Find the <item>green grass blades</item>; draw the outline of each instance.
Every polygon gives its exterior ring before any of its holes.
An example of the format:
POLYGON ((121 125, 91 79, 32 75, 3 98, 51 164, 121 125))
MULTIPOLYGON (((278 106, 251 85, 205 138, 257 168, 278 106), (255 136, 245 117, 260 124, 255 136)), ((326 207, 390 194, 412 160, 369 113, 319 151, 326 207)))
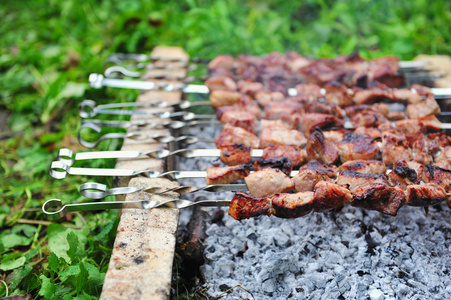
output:
MULTIPOLYGON (((240 55, 245 53, 260 55, 275 51, 293 50, 312 58, 330 57, 358 50, 366 59, 391 54, 408 61, 420 53, 451 55, 451 2, 443 0, 432 1, 420 0, 390 2, 379 0, 238 1, 189 0, 149 1, 128 1, 108 0, 100 1, 50 0, 18 1, 6 0, 0 7, 0 134, 0 286, 0 297, 17 294, 31 294, 34 298, 63 299, 98 299, 111 252, 118 218, 115 212, 74 214, 56 224, 50 224, 40 210, 41 204, 51 198, 60 198, 65 203, 85 201, 78 192, 79 185, 89 179, 84 177, 69 177, 61 181, 53 180, 48 174, 48 169, 59 148, 67 147, 77 151, 86 151, 77 143, 76 136, 80 123, 77 110, 78 103, 84 99, 93 99, 99 104, 136 101, 139 91, 108 88, 96 90, 88 87, 87 80, 89 73, 103 73, 107 56, 115 52, 148 53, 157 45, 181 46, 193 57, 212 58, 220 54, 240 55)), ((99 143, 98 150, 114 150, 120 148, 120 140, 99 143)), ((115 161, 98 160, 84 166, 89 167, 114 167, 115 161)), ((111 179, 95 178, 111 187, 111 179)))

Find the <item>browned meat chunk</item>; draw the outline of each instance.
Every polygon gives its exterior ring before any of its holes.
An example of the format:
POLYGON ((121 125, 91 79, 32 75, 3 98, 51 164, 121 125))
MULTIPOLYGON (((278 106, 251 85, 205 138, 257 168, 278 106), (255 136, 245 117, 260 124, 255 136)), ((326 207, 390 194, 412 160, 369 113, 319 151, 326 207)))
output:
POLYGON ((249 165, 241 165, 230 167, 217 167, 209 168, 205 171, 207 172, 206 181, 207 185, 218 184, 228 184, 244 178, 249 175, 253 165, 249 165))
POLYGON ((209 70, 213 70, 219 68, 232 69, 236 67, 236 59, 233 57, 229 55, 221 55, 216 57, 209 62, 207 66, 209 70))
POLYGON ((391 98, 395 101, 406 101, 410 104, 414 104, 420 102, 422 100, 420 95, 416 92, 412 91, 408 89, 393 89, 392 91, 391 89, 392 96, 391 98))
POLYGON ((241 97, 232 105, 223 106, 219 107, 216 108, 216 114, 218 119, 221 119, 222 116, 225 112, 230 111, 246 111, 252 113, 257 118, 261 118, 263 117, 263 113, 258 104, 252 101, 249 97, 245 95, 241 95, 241 97))
POLYGON ((219 90, 236 91, 237 89, 237 85, 233 79, 229 77, 225 76, 214 76, 216 77, 211 77, 205 81, 205 84, 211 92, 215 90, 219 90))
POLYGON ((382 124, 390 123, 389 122, 381 113, 369 110, 367 110, 359 113, 353 116, 350 120, 354 127, 360 127, 358 126, 369 127, 378 127, 382 124))
POLYGON ((350 106, 345 108, 345 112, 348 117, 351 118, 357 114, 369 110, 378 112, 385 116, 387 116, 388 115, 390 111, 388 105, 384 103, 376 103, 372 105, 363 104, 350 106))
POLYGON ((390 215, 395 216, 401 206, 405 200, 405 195, 403 191, 398 187, 392 187, 385 183, 372 183, 358 187, 354 193, 352 204, 353 206, 360 207, 367 209, 374 210, 390 215))
POLYGON ((281 92, 273 92, 259 91, 255 93, 254 96, 257 102, 263 107, 267 105, 271 102, 276 101, 282 101, 286 98, 285 97, 281 92))
POLYGON ((410 147, 413 160, 422 164, 425 165, 429 164, 433 162, 433 160, 432 156, 429 151, 429 144, 425 136, 422 132, 417 132, 416 134, 408 135, 406 135, 406 139, 410 147))
POLYGON ((380 183, 389 185, 385 175, 377 174, 365 174, 357 172, 349 171, 339 171, 336 182, 342 185, 347 185, 350 191, 354 193, 358 187, 374 183, 380 183))
POLYGON ((333 83, 332 84, 328 84, 324 86, 326 93, 325 98, 328 103, 337 105, 338 106, 344 108, 353 105, 353 98, 352 93, 350 93, 347 86, 341 84, 337 84, 333 83))
MULTIPOLYGON (((445 159, 440 160, 433 164, 433 166, 436 166, 443 169, 450 170, 451 170, 451 159, 449 158, 445 159)), ((449 147, 448 145, 447 147, 449 147)))
POLYGON ((419 184, 420 180, 416 171, 416 170, 410 167, 408 162, 404 160, 397 160, 393 165, 393 170, 387 175, 392 185, 397 185, 404 190, 405 190, 408 185, 413 184, 419 184))
POLYGON ((361 127, 357 127, 353 132, 353 134, 358 135, 364 135, 369 137, 374 140, 377 139, 381 139, 381 133, 379 129, 377 128, 372 127, 368 127, 360 126, 361 127))
POLYGON ((234 143, 232 144, 225 145, 218 147, 221 151, 219 158, 223 163, 229 166, 244 164, 248 163, 252 159, 251 152, 251 148, 240 143, 234 143))
POLYGON ((404 112, 398 111, 392 111, 387 115, 387 119, 391 121, 405 120, 404 119, 406 118, 406 114, 404 112))
POLYGON ((344 205, 349 203, 352 199, 352 195, 349 189, 336 183, 324 181, 320 181, 315 185, 314 190, 314 212, 322 212, 334 209, 342 208, 344 205))
POLYGON ((293 181, 292 183, 291 178, 278 169, 267 168, 262 170, 253 172, 245 178, 245 181, 249 190, 250 194, 255 197, 268 197, 272 196, 277 193, 287 192, 293 190, 294 186, 293 181))
POLYGON ((403 119, 405 120, 400 120, 395 122, 395 126, 397 129, 401 131, 405 134, 414 134, 421 131, 422 129, 421 122, 415 119, 403 119))
POLYGON ((227 145, 236 144, 242 144, 246 146, 254 149, 258 148, 259 142, 257 136, 250 132, 242 128, 233 126, 226 124, 223 128, 221 133, 217 137, 215 141, 217 147, 219 148, 227 145))
POLYGON ((331 130, 323 131, 324 136, 331 141, 337 144, 342 140, 345 134, 349 132, 349 130, 345 129, 337 129, 335 130, 331 130))
POLYGON ((426 99, 420 102, 413 104, 409 104, 406 108, 407 114, 410 120, 411 119, 417 119, 425 117, 431 115, 439 115, 441 112, 440 108, 433 96, 428 96, 426 99))
POLYGON ((319 99, 323 97, 321 93, 321 89, 318 85, 314 84, 299 84, 295 86, 297 93, 298 96, 303 96, 301 97, 307 101, 305 102, 315 102, 319 99))
POLYGON ((313 196, 313 192, 303 192, 301 193, 294 193, 296 194, 285 193, 277 194, 272 197, 272 214, 278 217, 283 218, 295 218, 303 216, 309 213, 313 210, 313 203, 314 205, 313 196))
POLYGON ((304 109, 306 113, 315 113, 330 114, 335 116, 338 118, 343 119, 344 115, 342 110, 338 105, 334 104, 325 103, 319 102, 313 102, 305 105, 304 109))
POLYGON ((241 95, 240 93, 226 90, 215 90, 210 93, 210 100, 211 106, 216 108, 218 107, 225 106, 229 106, 235 104, 240 99, 241 95))
POLYGON ((250 112, 246 111, 231 111, 233 110, 225 112, 222 116, 221 115, 220 122, 229 124, 235 127, 240 127, 250 132, 255 133, 257 132, 257 119, 255 115, 250 112))
POLYGON ((382 135, 382 152, 383 162, 388 166, 393 165, 397 160, 402 159, 407 161, 412 160, 412 154, 404 134, 400 131, 394 130, 396 131, 384 131, 382 135))
POLYGON ((255 82, 251 80, 241 80, 237 82, 238 88, 238 89, 241 93, 246 94, 250 96, 254 97, 254 96, 256 92, 264 90, 264 85, 260 82, 255 82))
POLYGON ((414 206, 423 206, 434 205, 441 202, 447 200, 447 193, 443 187, 435 183, 425 183, 427 184, 415 185, 409 185, 406 190, 406 201, 407 205, 414 206))
POLYGON ((283 129, 278 126, 265 126, 262 131, 260 137, 260 148, 264 148, 268 147, 272 145, 292 145, 302 147, 306 145, 307 140, 303 134, 299 131, 294 129, 283 129))
POLYGON ((355 160, 353 161, 348 161, 339 166, 338 170, 341 171, 350 171, 357 172, 365 174, 385 174, 386 172, 386 167, 384 163, 378 160, 355 160))
POLYGON ((301 69, 300 72, 305 78, 306 82, 316 84, 322 86, 326 83, 335 81, 339 81, 345 74, 345 72, 341 70, 335 70, 329 66, 327 61, 323 60, 315 60, 317 61, 312 61, 309 65, 301 69))
POLYGON ((316 127, 319 127, 320 129, 337 128, 343 128, 344 124, 344 121, 332 115, 327 114, 315 113, 305 113, 299 121, 299 127, 306 137, 309 137, 316 127))
POLYGON ((271 102, 265 106, 265 111, 266 119, 271 120, 280 120, 283 122, 292 126, 296 123, 299 118, 299 116, 303 111, 303 104, 299 102, 287 101, 280 101, 276 102, 271 102))
POLYGON ((335 143, 327 139, 319 128, 317 128, 312 134, 307 141, 306 150, 308 160, 316 160, 322 164, 332 164, 336 162, 339 157, 338 152, 338 148, 335 143))
POLYGON ((317 183, 321 181, 326 181, 333 182, 333 181, 328 175, 320 173, 320 172, 306 168, 304 169, 301 168, 298 173, 292 178, 295 188, 295 190, 299 192, 312 191, 317 183))
POLYGON ((256 198, 241 192, 236 192, 231 202, 228 213, 230 216, 237 220, 246 219, 263 215, 271 215, 271 199, 265 198, 256 198))
POLYGON ((294 167, 298 166, 304 163, 306 159, 306 155, 305 151, 298 147, 293 145, 272 145, 263 149, 263 159, 273 159, 288 158, 292 163, 294 167))
POLYGON ((261 158, 256 159, 254 163, 255 169, 255 171, 264 170, 262 169, 271 168, 278 169, 288 176, 290 176, 292 169, 293 165, 291 161, 288 158, 284 157, 283 158, 277 159, 270 159, 268 160, 261 158))
POLYGON ((428 87, 422 85, 416 84, 412 84, 410 88, 411 88, 411 90, 417 91, 415 92, 421 96, 426 96, 430 95, 433 96, 433 94, 432 90, 428 87))
POLYGON ((349 133, 345 135, 343 139, 338 145, 341 162, 344 162, 352 160, 377 160, 380 156, 379 150, 374 140, 369 137, 365 135, 358 135, 349 133))

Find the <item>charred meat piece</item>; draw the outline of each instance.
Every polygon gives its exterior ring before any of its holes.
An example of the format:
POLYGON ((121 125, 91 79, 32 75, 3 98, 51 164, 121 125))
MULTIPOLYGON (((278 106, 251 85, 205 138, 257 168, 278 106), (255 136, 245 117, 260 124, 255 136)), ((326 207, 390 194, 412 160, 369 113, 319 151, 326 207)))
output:
POLYGON ((293 181, 292 183, 291 178, 278 169, 267 168, 262 170, 252 173, 245 178, 245 181, 249 190, 250 194, 255 197, 268 197, 272 196, 277 193, 287 192, 293 190, 294 186, 293 181))
POLYGON ((260 139, 260 148, 264 148, 268 147, 272 145, 292 145, 302 147, 306 145, 307 140, 303 134, 299 131, 294 129, 283 129, 278 125, 273 126, 265 126, 261 132, 260 139))
POLYGON ((255 133, 257 132, 257 119, 255 115, 250 112, 241 110, 239 111, 235 111, 229 110, 231 111, 227 111, 220 117, 220 122, 229 124, 236 127, 240 127, 250 132, 255 133))
POLYGON ((211 106, 215 108, 225 106, 229 106, 235 104, 240 99, 241 95, 242 94, 237 92, 226 90, 213 90, 210 94, 210 102, 211 106))
POLYGON ((318 171, 306 168, 302 169, 302 167, 299 171, 292 179, 296 191, 300 192, 313 191, 314 188, 317 183, 321 181, 326 181, 333 182, 333 180, 327 175, 318 171))
POLYGON ((309 213, 313 210, 314 201, 313 192, 301 192, 299 193, 293 193, 295 194, 285 193, 277 194, 272 197, 272 214, 278 217, 283 218, 295 218, 303 216, 309 213))
POLYGON ((367 174, 351 171, 339 171, 336 182, 341 185, 347 185, 349 189, 352 193, 355 193, 356 189, 361 186, 374 183, 382 183, 388 185, 388 182, 385 175, 377 174, 367 174))
POLYGON ((215 143, 218 148, 229 145, 234 144, 242 144, 246 146, 254 149, 258 148, 259 143, 258 139, 256 135, 242 128, 233 126, 226 124, 223 128, 221 133, 216 137, 215 143))
POLYGON ((433 164, 433 166, 436 166, 442 169, 451 170, 451 159, 449 158, 445 159, 440 160, 433 164))
POLYGON ((284 100, 286 101, 269 102, 265 107, 265 111, 266 119, 271 120, 279 120, 292 126, 296 123, 299 117, 298 116, 303 113, 304 109, 304 105, 299 102, 290 101, 284 100))
POLYGON ((365 174, 385 174, 386 172, 386 167, 384 163, 378 160, 356 160, 352 161, 348 161, 344 163, 340 166, 338 168, 339 171, 350 171, 357 172, 365 174))
POLYGON ((336 81, 340 81, 345 74, 344 70, 335 70, 329 66, 327 60, 315 60, 317 61, 312 61, 309 65, 305 67, 300 70, 300 74, 304 76, 307 83, 311 83, 316 84, 323 87, 325 83, 336 81))
POLYGON ((337 176, 337 172, 338 168, 336 166, 332 165, 324 165, 315 160, 312 160, 300 168, 300 172, 301 171, 306 169, 314 171, 320 174, 325 175, 331 178, 333 178, 337 176))
POLYGON ((239 165, 231 167, 213 167, 206 170, 207 174, 206 179, 206 185, 219 184, 228 184, 244 178, 249 175, 252 169, 252 165, 245 164, 243 165, 239 165))
POLYGON ((334 104, 340 107, 345 108, 345 107, 353 105, 353 98, 352 94, 348 89, 348 87, 342 84, 338 83, 334 82, 336 83, 331 83, 324 86, 326 93, 325 97, 326 101, 330 104, 334 104))
POLYGON ((354 93, 354 101, 356 105, 368 104, 372 104, 377 102, 381 102, 385 100, 390 98, 391 94, 388 90, 380 88, 370 88, 372 89, 360 90, 354 93))
POLYGON ((365 104, 357 105, 350 106, 345 108, 345 112, 348 117, 351 118, 357 114, 366 111, 370 110, 371 111, 375 111, 380 113, 385 116, 387 116, 388 115, 390 111, 388 105, 384 103, 376 103, 372 105, 365 104))
POLYGON ((254 163, 255 171, 264 170, 262 169, 271 168, 278 169, 288 176, 290 176, 292 169, 293 165, 291 161, 288 158, 285 157, 278 159, 268 159, 268 160, 261 158, 256 159, 254 163))
POLYGON ((339 128, 343 128, 344 124, 344 121, 334 116, 329 114, 313 113, 305 113, 299 121, 299 127, 306 137, 309 137, 316 127, 319 127, 320 129, 339 128))
POLYGON ((429 165, 427 165, 423 170, 423 171, 420 175, 420 179, 427 183, 435 183, 439 185, 444 188, 447 192, 451 192, 451 170, 441 168, 437 166, 429 165))
POLYGON ((417 119, 425 117, 431 115, 439 115, 441 112, 440 107, 436 101, 433 96, 427 96, 425 100, 412 104, 407 105, 406 109, 409 119, 417 119))
POLYGON ((319 128, 317 127, 310 137, 308 138, 306 147, 307 159, 310 160, 316 160, 322 164, 332 164, 338 161, 339 156, 338 153, 338 148, 335 143, 327 139, 319 128))
POLYGON ((211 77, 205 81, 205 84, 210 91, 211 92, 215 90, 219 90, 236 91, 237 89, 237 85, 233 79, 227 76, 213 76, 215 77, 211 77))
POLYGON ((447 193, 443 187, 435 183, 428 183, 424 184, 416 185, 411 185, 407 186, 406 191, 406 204, 412 206, 425 206, 434 205, 441 202, 447 200, 447 193))
POLYGON ((338 145, 341 162, 344 162, 352 160, 374 160, 380 158, 380 153, 375 141, 371 138, 365 135, 360 135, 348 133, 338 145))
POLYGON ((344 205, 349 203, 352 199, 352 195, 349 189, 344 186, 331 182, 324 181, 320 181, 315 185, 314 190, 314 212, 324 212, 329 210, 342 208, 344 205))
POLYGON ((256 198, 241 192, 236 192, 231 202, 228 213, 230 216, 237 220, 246 219, 263 215, 271 215, 271 198, 256 198))
POLYGON ((366 209, 374 210, 390 215, 395 216, 401 206, 405 200, 405 195, 402 189, 398 187, 392 187, 385 183, 375 182, 358 187, 353 194, 352 206, 365 208, 366 209))
POLYGON ((388 119, 384 117, 381 113, 374 111, 368 110, 355 114, 350 120, 354 127, 361 127, 359 126, 368 127, 378 127, 382 124, 386 124, 389 123, 388 119))
POLYGON ((294 167, 298 166, 304 163, 306 159, 306 155, 305 151, 298 147, 293 145, 271 145, 271 146, 264 148, 262 157, 265 159, 273 159, 288 158, 292 163, 294 167))
POLYGON ((343 119, 344 115, 342 110, 338 105, 334 104, 325 103, 319 102, 312 102, 305 105, 304 109, 306 113, 315 113, 330 114, 335 116, 338 118, 343 119))
POLYGON ((392 185, 397 185, 404 190, 405 190, 408 185, 415 184, 419 184, 420 182, 417 171, 409 166, 408 162, 405 160, 397 160, 393 165, 393 170, 387 175, 392 185))
POLYGON ((223 163, 229 166, 239 165, 242 164, 246 164, 252 160, 251 152, 251 148, 243 144, 239 143, 232 143, 234 144, 224 145, 217 148, 221 150, 219 158, 223 163))

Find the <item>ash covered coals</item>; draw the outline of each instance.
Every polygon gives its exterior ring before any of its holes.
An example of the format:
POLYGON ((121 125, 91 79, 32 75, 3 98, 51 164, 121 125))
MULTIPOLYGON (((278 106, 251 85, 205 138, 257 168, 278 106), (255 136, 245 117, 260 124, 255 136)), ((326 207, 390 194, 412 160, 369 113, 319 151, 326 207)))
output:
MULTIPOLYGON (((451 269, 451 227, 446 220, 450 217, 450 211, 446 208, 440 211, 431 211, 428 218, 418 209, 402 208, 397 217, 391 217, 346 206, 341 212, 309 215, 299 219, 283 220, 271 217, 261 217, 238 222, 228 217, 224 218, 225 227, 213 223, 208 227, 205 253, 206 263, 200 268, 206 281, 204 286, 211 297, 223 293, 224 286, 233 287, 239 284, 257 299, 395 299, 401 298, 416 299, 442 299, 451 297, 451 280, 449 276, 451 269)), ((234 289, 228 294, 228 299, 242 299, 251 296, 244 289, 234 289)))

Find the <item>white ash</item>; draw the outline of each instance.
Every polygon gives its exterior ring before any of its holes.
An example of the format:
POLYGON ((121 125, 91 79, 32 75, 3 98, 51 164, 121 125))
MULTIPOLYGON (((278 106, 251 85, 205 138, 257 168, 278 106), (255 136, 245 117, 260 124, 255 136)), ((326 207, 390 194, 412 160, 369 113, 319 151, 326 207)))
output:
MULTIPOLYGON (((232 288, 225 299, 451 299, 451 227, 450 223, 451 211, 445 204, 430 208, 428 217, 422 208, 402 207, 395 218, 376 212, 347 206, 339 212, 315 213, 296 219, 284 219, 264 216, 237 222, 225 213, 224 225, 208 224, 205 257, 207 262, 200 268, 206 282, 204 286, 209 296, 215 297, 232 288)), ((180 159, 180 170, 204 170, 213 165, 218 159, 180 159)), ((223 193, 199 192, 194 195, 184 194, 183 198, 191 199, 201 196, 211 199, 232 199, 233 193, 223 193)), ((184 185, 205 186, 205 179, 186 179, 179 182, 184 185)), ((191 148, 212 148, 211 144, 195 145, 191 148)), ((183 211, 181 221, 186 223, 189 216, 183 217, 189 211, 183 211)))

